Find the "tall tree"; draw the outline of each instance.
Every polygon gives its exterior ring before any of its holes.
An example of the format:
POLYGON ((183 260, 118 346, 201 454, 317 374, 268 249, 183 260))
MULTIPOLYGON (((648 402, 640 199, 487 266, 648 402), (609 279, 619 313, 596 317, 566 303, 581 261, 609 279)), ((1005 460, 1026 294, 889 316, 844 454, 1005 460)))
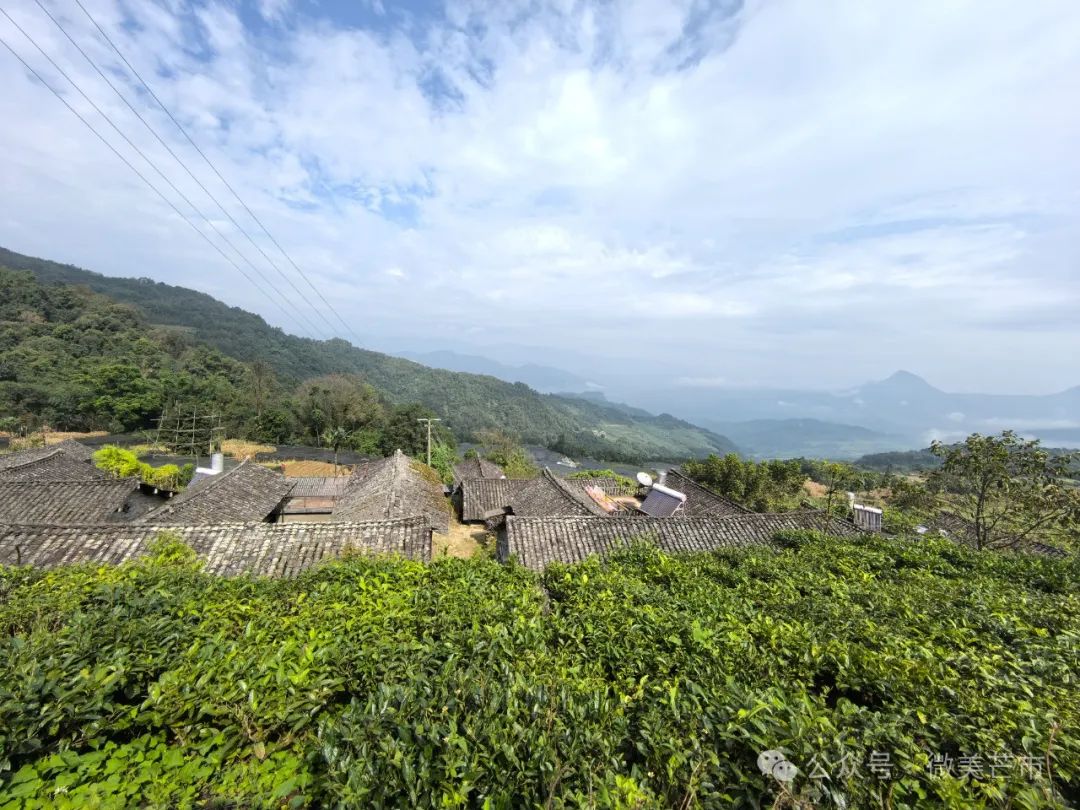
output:
POLYGON ((328 375, 310 379, 301 384, 294 395, 293 402, 299 424, 308 436, 319 441, 326 431, 341 427, 350 434, 382 423, 385 417, 385 408, 376 390, 356 375, 328 375))
POLYGON ((1077 460, 1078 454, 1050 455, 1037 440, 1024 440, 1011 431, 1005 431, 999 436, 970 435, 963 443, 949 446, 935 440, 930 450, 942 460, 942 466, 930 474, 930 484, 941 491, 947 507, 971 524, 974 543, 978 549, 1011 546, 1033 538, 1043 531, 1055 528, 1076 528, 1080 523, 1080 495, 1068 480, 1070 466, 1077 460))
POLYGON ((346 445, 350 438, 347 430, 340 426, 326 429, 322 436, 323 444, 333 450, 333 462, 335 470, 335 477, 337 474, 338 458, 338 454, 341 448, 346 445))

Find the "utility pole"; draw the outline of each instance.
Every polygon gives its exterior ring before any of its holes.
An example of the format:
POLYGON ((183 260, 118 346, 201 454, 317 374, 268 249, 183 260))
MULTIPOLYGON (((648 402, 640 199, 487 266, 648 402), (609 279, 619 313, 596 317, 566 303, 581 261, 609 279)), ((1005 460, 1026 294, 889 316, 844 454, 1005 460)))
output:
POLYGON ((438 418, 420 418, 416 421, 426 423, 427 427, 427 463, 430 468, 431 465, 431 434, 432 422, 441 422, 442 420, 438 418))

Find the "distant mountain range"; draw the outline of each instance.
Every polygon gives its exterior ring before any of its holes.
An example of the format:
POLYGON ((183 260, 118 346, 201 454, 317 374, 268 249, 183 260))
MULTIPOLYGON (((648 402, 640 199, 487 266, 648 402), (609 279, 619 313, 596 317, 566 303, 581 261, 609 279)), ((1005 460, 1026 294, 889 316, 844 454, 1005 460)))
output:
MULTIPOLYGON (((1010 428, 1054 446, 1080 446, 1080 386, 1049 395, 962 394, 942 391, 911 372, 899 371, 884 380, 866 383, 852 390, 837 392, 773 389, 724 389, 702 390, 670 389, 662 393, 666 410, 728 435, 745 450, 761 455, 798 455, 798 449, 816 445, 824 456, 851 457, 858 454, 843 445, 853 441, 874 446, 865 453, 927 446, 933 439, 956 440, 973 432, 994 433, 1010 428), (735 424, 748 421, 752 424, 740 427, 735 424)), ((643 391, 640 404, 648 409, 655 398, 643 391)))
POLYGON ((865 454, 925 447, 934 439, 957 440, 974 431, 993 433, 1010 428, 1056 447, 1080 447, 1080 386, 1045 396, 947 393, 905 370, 847 391, 812 391, 792 389, 698 389, 649 382, 633 389, 618 388, 618 395, 635 406, 608 401, 606 382, 538 363, 514 365, 451 350, 404 352, 398 357, 357 348, 341 340, 317 341, 289 335, 266 324, 261 318, 197 292, 144 279, 114 278, 0 249, 0 266, 31 271, 44 283, 78 284, 141 309, 151 323, 182 329, 239 361, 265 359, 286 382, 334 372, 359 373, 394 402, 419 402, 441 414, 463 439, 489 427, 506 430, 529 442, 572 454, 611 460, 669 461, 738 449, 750 456, 855 458, 865 454))
POLYGON ((79 285, 139 310, 146 322, 154 327, 181 331, 240 362, 266 361, 285 385, 294 385, 303 380, 327 374, 346 373, 359 374, 394 404, 419 403, 438 413, 460 439, 474 439, 483 429, 499 429, 527 443, 545 446, 569 455, 616 461, 674 461, 735 450, 735 445, 726 437, 664 413, 657 417, 642 410, 590 399, 543 394, 521 382, 504 381, 491 375, 450 371, 355 347, 341 339, 321 341, 297 337, 271 326, 261 318, 196 291, 143 278, 117 278, 0 249, 0 267, 31 272, 41 284, 79 285))
MULTIPOLYGON (((942 391, 911 372, 899 371, 884 380, 869 382, 848 391, 813 391, 793 389, 693 389, 659 385, 620 392, 620 396, 641 408, 611 403, 596 383, 586 383, 582 376, 547 367, 540 367, 550 389, 568 397, 616 407, 627 413, 647 413, 644 409, 669 412, 729 438, 747 455, 766 458, 807 456, 852 459, 867 454, 926 447, 933 439, 957 440, 973 432, 994 433, 1010 428, 1056 447, 1080 447, 1080 386, 1050 395, 959 394, 942 391)), ((507 381, 524 375, 522 369, 471 356, 468 361, 507 381)))
POLYGON ((868 454, 908 447, 910 443, 902 438, 855 425, 836 423, 807 418, 797 419, 764 419, 722 423, 724 433, 749 455, 764 458, 788 458, 793 457, 847 459, 855 458, 868 454))

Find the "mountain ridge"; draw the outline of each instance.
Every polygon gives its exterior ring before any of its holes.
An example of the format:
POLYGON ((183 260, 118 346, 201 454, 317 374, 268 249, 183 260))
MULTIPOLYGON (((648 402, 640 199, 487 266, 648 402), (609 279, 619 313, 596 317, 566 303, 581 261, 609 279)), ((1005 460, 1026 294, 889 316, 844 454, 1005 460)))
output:
POLYGON ((660 460, 669 461, 737 450, 733 442, 714 431, 671 417, 632 415, 616 406, 540 393, 521 383, 508 383, 494 377, 433 369, 409 360, 357 347, 339 338, 321 341, 290 335, 255 315, 194 290, 147 279, 120 278, 23 255, 0 247, 0 266, 31 272, 40 283, 78 285, 139 309, 152 324, 189 330, 195 338, 241 362, 266 361, 287 384, 326 374, 355 372, 397 404, 415 402, 434 410, 462 438, 473 438, 486 429, 502 429, 528 443, 544 445, 565 453, 615 461, 660 460))

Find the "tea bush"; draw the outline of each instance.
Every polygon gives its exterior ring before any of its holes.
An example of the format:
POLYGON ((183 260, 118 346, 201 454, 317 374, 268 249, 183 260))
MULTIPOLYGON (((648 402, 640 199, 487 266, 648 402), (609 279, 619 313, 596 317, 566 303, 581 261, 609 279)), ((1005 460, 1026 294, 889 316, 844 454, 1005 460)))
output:
POLYGON ((0 568, 0 808, 315 807, 1065 807, 1080 801, 1080 562, 975 553, 940 541, 905 544, 797 534, 779 554, 760 550, 673 557, 643 545, 605 562, 552 567, 543 575, 485 560, 443 559, 429 565, 393 559, 349 558, 288 581, 206 576, 189 550, 166 538, 143 560, 117 567, 81 566, 52 571, 0 568), (800 773, 787 785, 758 770, 757 757, 766 749, 779 749, 800 773))

